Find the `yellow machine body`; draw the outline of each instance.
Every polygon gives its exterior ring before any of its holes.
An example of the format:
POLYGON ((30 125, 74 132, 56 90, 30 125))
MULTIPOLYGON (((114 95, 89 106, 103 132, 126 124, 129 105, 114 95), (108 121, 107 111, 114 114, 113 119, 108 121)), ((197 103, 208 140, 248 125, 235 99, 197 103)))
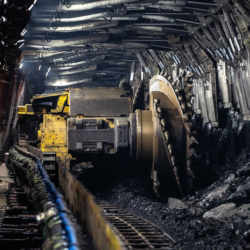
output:
MULTIPOLYGON (((72 150, 75 151, 85 150, 85 153, 91 152, 92 153, 98 153, 101 147, 103 150, 106 144, 114 144, 114 133, 118 133, 118 129, 114 132, 115 128, 114 119, 124 119, 119 116, 128 116, 130 111, 129 106, 130 102, 129 98, 121 97, 124 93, 120 89, 114 88, 98 88, 93 92, 93 88, 85 88, 83 89, 73 89, 55 93, 36 95, 31 100, 31 104, 27 104, 23 106, 18 107, 19 118, 24 119, 26 127, 30 125, 27 121, 30 119, 31 123, 37 120, 36 131, 34 136, 37 140, 39 144, 36 144, 43 153, 55 153, 57 157, 62 161, 72 158, 71 154, 72 150), (127 107, 123 109, 119 109, 120 105, 112 105, 116 100, 123 101, 122 106, 127 107), (99 146, 91 145, 96 143, 96 139, 99 146), (85 143, 85 137, 88 137, 87 142, 85 143), (91 149, 96 147, 96 152, 91 149), (93 122, 96 124, 91 128, 93 122), (95 131, 88 132, 92 129, 95 131), (82 130, 86 128, 86 132, 82 130), (91 133, 91 136, 87 136, 91 133)), ((107 151, 111 154, 117 152, 112 146, 108 145, 107 151)), ((26 133, 34 132, 26 129, 26 133)))
POLYGON ((67 91, 50 94, 37 95, 32 98, 31 101, 32 104, 27 104, 23 106, 18 106, 18 114, 19 116, 26 115, 33 115, 41 113, 43 114, 46 113, 51 113, 55 114, 59 113, 70 114, 69 97, 70 92, 67 89, 67 91), (48 109, 47 110, 44 106, 38 110, 34 110, 34 104, 35 104, 44 101, 49 101, 53 102, 53 107, 48 109))
POLYGON ((44 114, 43 117, 43 121, 40 125, 40 129, 38 131, 38 138, 40 141, 40 148, 42 152, 55 152, 57 156, 58 157, 62 160, 66 158, 67 158, 68 154, 67 137, 67 123, 66 118, 60 115, 48 114, 44 114))
POLYGON ((23 106, 18 106, 18 114, 19 116, 24 115, 35 115, 35 114, 34 112, 31 104, 27 104, 23 106))
POLYGON ((52 152, 56 153, 56 155, 60 160, 64 160, 71 157, 68 153, 67 138, 67 120, 66 115, 70 113, 69 100, 69 91, 65 91, 51 94, 37 95, 32 98, 31 101, 32 104, 27 104, 23 106, 18 106, 18 113, 19 117, 30 116, 42 116, 42 122, 40 123, 40 127, 37 133, 37 138, 40 142, 39 148, 43 153, 52 152), (34 104, 43 102, 48 101, 53 103, 53 107, 47 108, 42 105, 39 109, 36 109, 34 104))

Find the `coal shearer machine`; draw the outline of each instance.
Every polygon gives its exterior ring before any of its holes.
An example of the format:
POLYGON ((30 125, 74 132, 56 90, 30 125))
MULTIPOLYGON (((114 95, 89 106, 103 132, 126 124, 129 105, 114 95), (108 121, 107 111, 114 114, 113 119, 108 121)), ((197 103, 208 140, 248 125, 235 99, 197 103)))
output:
POLYGON ((183 111, 181 101, 176 94, 171 84, 162 76, 157 75, 150 80, 150 95, 148 109, 132 111, 131 99, 125 91, 119 88, 107 88, 103 87, 91 88, 74 88, 60 92, 37 95, 32 98, 30 104, 18 107, 19 121, 19 145, 23 141, 27 141, 40 149, 45 156, 54 154, 57 160, 62 163, 78 159, 83 162, 102 157, 118 157, 118 159, 130 158, 149 164, 150 168, 153 189, 157 196, 163 196, 167 194, 182 194, 187 191, 192 181, 189 158, 190 130, 183 111))

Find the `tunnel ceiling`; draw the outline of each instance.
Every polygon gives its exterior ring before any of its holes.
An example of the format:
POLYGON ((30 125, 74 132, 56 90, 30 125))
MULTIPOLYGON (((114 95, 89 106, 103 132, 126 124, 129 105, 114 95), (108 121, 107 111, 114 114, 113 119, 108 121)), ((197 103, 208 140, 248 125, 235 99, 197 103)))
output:
POLYGON ((17 62, 17 58, 19 58, 20 52, 17 48, 21 45, 22 41, 21 33, 27 23, 29 19, 30 13, 29 9, 32 4, 34 0, 24 0, 20 1, 14 0, 0 0, 0 70, 7 71, 14 68, 17 62))
POLYGON ((96 1, 70 0, 52 0, 35 1, 32 5, 32 1, 22 1, 23 5, 13 0, 8 0, 4 6, 12 4, 15 8, 24 10, 25 15, 12 13, 12 18, 7 18, 6 14, 2 14, 2 21, 11 25, 14 19, 23 20, 18 27, 15 22, 5 36, 6 44, 1 43, 2 48, 11 42, 9 36, 15 37, 11 45, 19 48, 23 51, 20 67, 30 79, 34 88, 39 89, 50 89, 84 85, 89 86, 117 86, 121 84, 128 84, 135 71, 140 67, 143 74, 149 76, 164 71, 169 62, 177 64, 185 63, 189 70, 196 74, 202 74, 203 70, 195 59, 195 53, 199 52, 194 46, 202 47, 207 53, 211 43, 216 43, 217 37, 213 30, 214 20, 218 20, 221 32, 225 33, 221 19, 227 18, 227 11, 221 10, 222 6, 226 6, 231 1, 209 0, 204 1, 170 0, 146 0, 142 1, 130 0, 100 0, 96 1), (31 10, 31 16, 27 26, 22 31, 19 38, 18 35, 21 27, 25 22, 31 10))

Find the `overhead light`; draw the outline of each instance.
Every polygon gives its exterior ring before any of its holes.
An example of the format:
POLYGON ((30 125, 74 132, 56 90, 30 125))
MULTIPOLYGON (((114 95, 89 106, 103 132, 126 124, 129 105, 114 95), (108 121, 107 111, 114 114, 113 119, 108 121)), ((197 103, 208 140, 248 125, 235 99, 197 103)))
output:
POLYGON ((59 87, 62 86, 60 87, 67 86, 68 86, 68 82, 65 80, 58 80, 56 81, 52 84, 50 86, 59 87))
POLYGON ((27 32, 27 29, 24 28, 21 33, 22 38, 27 32))
POLYGON ((4 15, 3 17, 2 15, 1 20, 3 23, 7 22, 7 19, 4 15))
POLYGON ((46 73, 45 77, 47 78, 50 71, 51 71, 51 67, 49 67, 47 72, 46 73))
POLYGON ((19 44, 23 44, 24 42, 24 40, 19 40, 13 45, 17 46, 19 44))
POLYGON ((37 0, 35 0, 33 4, 28 8, 28 11, 31 11, 33 7, 34 7, 37 2, 37 0))

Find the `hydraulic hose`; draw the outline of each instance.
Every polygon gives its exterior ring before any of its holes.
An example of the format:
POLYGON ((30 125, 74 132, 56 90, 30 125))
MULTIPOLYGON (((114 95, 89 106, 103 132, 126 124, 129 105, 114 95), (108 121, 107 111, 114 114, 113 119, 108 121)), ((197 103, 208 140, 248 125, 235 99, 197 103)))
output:
POLYGON ((9 151, 10 153, 9 161, 11 162, 10 166, 15 168, 13 170, 16 172, 20 179, 28 188, 27 188, 30 198, 38 204, 37 208, 40 213, 37 217, 38 220, 43 222, 43 229, 45 233, 45 236, 43 249, 53 248, 57 245, 60 244, 70 250, 79 250, 76 233, 67 215, 67 209, 64 204, 60 193, 56 189, 55 185, 50 180, 48 175, 41 162, 36 156, 27 152, 16 146, 9 151))
POLYGON ((43 179, 45 182, 48 192, 50 193, 53 200, 54 201, 59 212, 59 216, 62 222, 62 224, 65 230, 68 242, 69 242, 69 249, 72 250, 78 250, 76 234, 74 229, 71 225, 66 215, 66 209, 61 198, 54 185, 50 180, 47 174, 40 161, 41 160, 37 160, 37 166, 43 179))

